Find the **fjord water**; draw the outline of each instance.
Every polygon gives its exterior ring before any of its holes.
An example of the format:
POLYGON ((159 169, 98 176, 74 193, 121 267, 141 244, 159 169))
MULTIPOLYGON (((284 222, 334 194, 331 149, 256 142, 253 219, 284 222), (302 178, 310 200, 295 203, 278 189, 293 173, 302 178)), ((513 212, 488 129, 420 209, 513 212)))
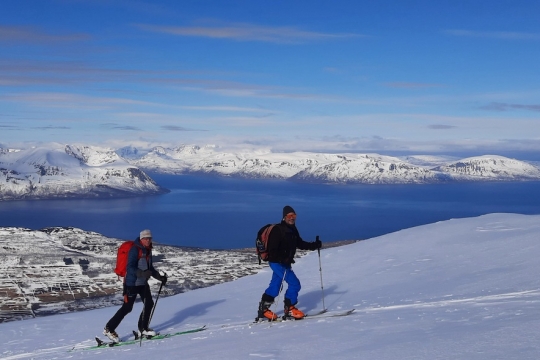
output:
POLYGON ((69 226, 97 232, 110 237, 133 240, 143 228, 151 228, 156 242, 174 245, 219 249, 252 247, 257 230, 263 225, 280 221, 283 205, 291 205, 298 214, 297 225, 303 238, 312 242, 318 234, 323 241, 364 239, 411 227, 443 220, 500 212, 527 214, 540 214, 540 182, 490 182, 417 185, 329 185, 300 183, 277 180, 252 180, 217 177, 184 175, 180 176, 151 174, 157 182, 172 191, 165 195, 119 199, 80 199, 0 202, 0 226, 36 229, 53 226, 69 226))

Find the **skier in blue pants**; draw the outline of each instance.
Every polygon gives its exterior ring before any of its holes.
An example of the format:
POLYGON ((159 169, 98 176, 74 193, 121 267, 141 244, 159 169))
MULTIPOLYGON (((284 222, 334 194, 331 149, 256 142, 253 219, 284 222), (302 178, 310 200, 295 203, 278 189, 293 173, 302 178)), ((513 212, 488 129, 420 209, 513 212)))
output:
POLYGON ((296 249, 309 250, 316 250, 320 248, 322 244, 320 240, 313 242, 307 242, 302 239, 296 227, 296 213, 293 208, 287 205, 283 209, 283 215, 281 223, 275 226, 270 232, 267 245, 269 265, 273 272, 271 281, 264 293, 259 304, 258 315, 259 319, 265 318, 272 321, 277 319, 277 315, 269 309, 279 293, 283 282, 287 283, 287 289, 285 293, 284 304, 284 311, 285 317, 291 317, 295 319, 302 319, 305 315, 302 311, 296 308, 298 300, 298 294, 301 288, 300 281, 292 269, 296 249))

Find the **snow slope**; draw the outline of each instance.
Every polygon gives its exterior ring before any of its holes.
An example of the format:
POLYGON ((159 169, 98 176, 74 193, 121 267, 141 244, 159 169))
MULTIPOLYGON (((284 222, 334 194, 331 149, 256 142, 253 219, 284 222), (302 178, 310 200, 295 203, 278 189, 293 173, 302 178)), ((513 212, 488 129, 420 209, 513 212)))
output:
MULTIPOLYGON (((404 230, 342 247, 322 250, 321 257, 326 307, 332 310, 356 308, 356 313, 346 317, 250 325, 256 311, 258 301, 270 278, 268 270, 235 281, 160 299, 152 323, 154 328, 163 332, 183 330, 206 324, 209 330, 199 333, 124 347, 85 351, 76 349, 90 344, 117 308, 108 308, 0 324, 2 339, 0 354, 4 359, 178 359, 374 359, 378 360, 489 359, 540 359, 540 263, 538 259, 540 255, 540 215, 491 214, 479 217, 447 221, 404 230)), ((313 252, 293 265, 302 282, 299 307, 309 313, 323 308, 318 255, 313 252)), ((127 339, 136 324, 141 305, 137 303, 134 310, 117 329, 122 338, 127 339)))

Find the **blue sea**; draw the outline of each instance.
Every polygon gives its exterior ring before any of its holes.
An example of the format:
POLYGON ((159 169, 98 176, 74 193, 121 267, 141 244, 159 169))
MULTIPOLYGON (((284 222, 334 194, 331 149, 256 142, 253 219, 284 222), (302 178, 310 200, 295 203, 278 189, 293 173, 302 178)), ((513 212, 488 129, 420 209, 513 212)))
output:
POLYGON ((521 182, 457 183, 422 185, 333 185, 309 184, 278 180, 259 180, 185 175, 181 176, 150 174, 159 184, 171 190, 167 195, 118 199, 51 200, 0 202, 0 227, 12 226, 36 229, 53 226, 70 226, 101 233, 106 236, 124 239, 135 239, 141 229, 151 228, 156 242, 174 245, 218 249, 226 249, 252 247, 258 229, 266 224, 280 221, 284 204, 292 206, 297 212, 297 226, 304 240, 313 241, 318 234, 322 241, 365 239, 411 227, 453 218, 468 217, 497 212, 528 214, 540 214, 540 182, 521 182))

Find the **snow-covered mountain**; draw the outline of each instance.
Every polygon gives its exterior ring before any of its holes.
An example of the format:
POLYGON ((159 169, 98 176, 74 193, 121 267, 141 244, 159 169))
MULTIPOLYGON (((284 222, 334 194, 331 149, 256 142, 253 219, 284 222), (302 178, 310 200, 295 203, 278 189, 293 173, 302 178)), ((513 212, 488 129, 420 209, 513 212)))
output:
POLYGON ((399 183, 440 181, 445 176, 438 173, 405 163, 397 158, 388 157, 375 154, 350 154, 344 155, 301 152, 289 153, 275 153, 267 151, 230 153, 216 151, 215 147, 183 146, 178 148, 168 149, 161 147, 156 148, 138 159, 133 159, 129 161, 140 167, 151 171, 176 174, 183 173, 201 173, 250 178, 269 178, 338 183, 399 183))
POLYGON ((146 173, 135 166, 130 164, 111 150, 87 146, 51 144, 41 147, 35 147, 18 151, 0 151, 0 200, 55 198, 80 197, 103 197, 157 194, 167 192, 152 180, 146 173))
POLYGON ((294 175, 291 179, 307 181, 337 183, 355 183, 378 184, 413 183, 428 183, 450 181, 451 177, 443 173, 439 173, 401 161, 397 158, 393 157, 369 154, 371 155, 349 155, 347 156, 337 155, 338 159, 328 164, 313 164, 294 175))
POLYGON ((27 149, 0 149, 0 200, 52 198, 67 197, 102 197, 159 194, 167 191, 154 182, 145 172, 176 174, 209 174, 249 178, 276 179, 329 183, 399 184, 414 183, 418 184, 457 181, 497 181, 540 180, 540 170, 538 166, 518 160, 492 155, 457 160, 449 157, 423 155, 400 158, 375 154, 330 154, 305 152, 281 153, 260 150, 256 151, 225 152, 212 145, 203 146, 185 145, 173 148, 158 146, 148 149, 140 149, 130 146, 115 150, 86 146, 51 144, 27 149))
POLYGON ((156 147, 148 151, 139 151, 133 148, 123 149, 118 154, 128 154, 128 162, 149 171, 174 174, 191 173, 202 173, 251 178, 270 178, 331 183, 356 183, 379 184, 406 183, 429 183, 453 181, 504 180, 523 180, 540 179, 540 169, 533 165, 520 161, 499 156, 483 156, 484 162, 479 162, 474 165, 476 171, 466 174, 456 171, 457 164, 477 158, 458 160, 451 157, 422 155, 400 158, 375 154, 329 154, 304 152, 284 153, 275 153, 268 151, 240 152, 236 153, 221 152, 214 146, 201 147, 194 145, 174 148, 156 147))
POLYGON ((477 180, 475 179, 496 180, 517 180, 540 179, 540 168, 524 162, 500 156, 492 155, 486 155, 484 156, 467 158, 434 168, 434 170, 456 175, 468 179, 477 180))
MULTIPOLYGON (((2 339, 0 355, 4 360, 25 359, 124 359, 142 358, 184 359, 290 359, 463 360, 505 359, 536 360, 540 358, 540 268, 539 215, 492 214, 479 217, 451 220, 413 228, 340 247, 322 250, 320 257, 313 251, 292 265, 302 284, 298 307, 311 314, 325 307, 331 312, 354 308, 355 312, 347 317, 318 318, 270 324, 253 324, 258 303, 272 273, 266 268, 253 276, 160 299, 151 320, 153 328, 164 333, 186 330, 206 324, 206 331, 116 348, 81 350, 95 344, 94 336, 100 336, 105 323, 116 312, 117 307, 65 314, 0 324, 2 339)), ((134 309, 116 329, 123 341, 130 338, 142 308, 137 302, 134 309)), ((283 294, 273 307, 281 315, 283 294)))

